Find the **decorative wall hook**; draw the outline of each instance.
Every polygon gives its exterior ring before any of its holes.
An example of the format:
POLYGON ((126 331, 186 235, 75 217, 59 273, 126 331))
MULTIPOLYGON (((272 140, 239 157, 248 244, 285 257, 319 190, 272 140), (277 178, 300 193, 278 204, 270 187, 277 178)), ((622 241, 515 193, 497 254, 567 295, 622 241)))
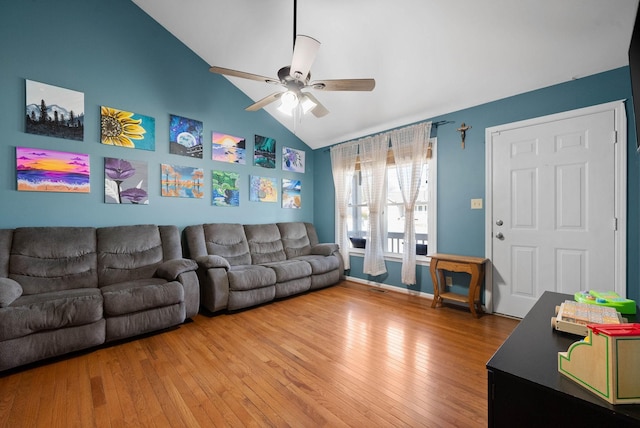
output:
POLYGON ((465 145, 466 131, 472 128, 472 126, 467 125, 463 122, 460 127, 460 128, 456 129, 461 133, 461 146, 463 150, 465 147, 465 145))

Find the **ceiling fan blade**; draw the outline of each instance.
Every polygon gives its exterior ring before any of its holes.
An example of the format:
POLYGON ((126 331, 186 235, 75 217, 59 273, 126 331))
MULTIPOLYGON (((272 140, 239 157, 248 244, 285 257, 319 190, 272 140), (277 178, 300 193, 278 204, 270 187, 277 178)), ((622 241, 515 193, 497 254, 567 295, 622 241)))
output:
POLYGON ((329 110, 320 103, 316 97, 311 94, 305 91, 304 95, 305 95, 312 101, 317 105, 311 110, 311 111, 313 115, 319 118, 325 116, 329 113, 329 110))
POLYGON ((347 79, 325 80, 314 81, 306 85, 313 88, 313 89, 329 91, 372 91, 375 87, 375 80, 370 78, 365 79, 347 79))
POLYGON ((302 35, 298 35, 296 38, 292 60, 290 68, 290 76, 303 82, 307 79, 311 66, 314 61, 320 46, 320 42, 308 36, 302 35))
POLYGON ((225 68, 221 67, 213 66, 208 70, 211 72, 228 76, 236 77, 253 80, 270 83, 280 84, 280 81, 277 79, 259 75, 244 72, 225 68))
POLYGON ((277 100, 281 97, 283 93, 281 92, 277 92, 269 95, 251 105, 244 110, 249 111, 256 111, 277 100))

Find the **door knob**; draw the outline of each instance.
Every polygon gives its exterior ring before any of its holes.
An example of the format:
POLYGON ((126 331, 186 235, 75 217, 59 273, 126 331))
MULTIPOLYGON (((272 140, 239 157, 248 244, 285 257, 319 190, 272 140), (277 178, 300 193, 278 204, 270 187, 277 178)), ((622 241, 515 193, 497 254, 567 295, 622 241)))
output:
POLYGON ((496 236, 496 238, 500 240, 504 240, 504 235, 501 233, 497 233, 496 236))
POLYGON ((498 220, 497 222, 496 220, 496 225, 501 226, 503 225, 503 221, 502 220, 498 220))

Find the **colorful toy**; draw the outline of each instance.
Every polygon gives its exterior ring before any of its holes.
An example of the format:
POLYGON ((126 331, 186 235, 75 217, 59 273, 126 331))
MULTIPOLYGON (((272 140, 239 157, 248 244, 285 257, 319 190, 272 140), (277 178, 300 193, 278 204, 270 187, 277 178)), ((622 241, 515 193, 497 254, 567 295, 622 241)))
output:
POLYGON ((612 307, 622 314, 636 314, 636 303, 634 300, 622 298, 616 293, 612 291, 597 291, 592 290, 588 291, 582 291, 574 294, 574 298, 576 302, 612 307))
POLYGON ((586 389, 612 404, 635 404, 640 403, 640 365, 637 358, 640 353, 640 324, 600 325, 588 324, 588 340, 573 343, 566 352, 559 352, 558 357, 558 368, 559 372, 586 389))
POLYGON ((621 317, 619 313, 613 308, 604 306, 588 304, 567 300, 558 307, 556 307, 556 316, 551 318, 551 325, 556 330, 585 337, 588 333, 587 324, 616 324, 627 323, 626 319, 621 317))

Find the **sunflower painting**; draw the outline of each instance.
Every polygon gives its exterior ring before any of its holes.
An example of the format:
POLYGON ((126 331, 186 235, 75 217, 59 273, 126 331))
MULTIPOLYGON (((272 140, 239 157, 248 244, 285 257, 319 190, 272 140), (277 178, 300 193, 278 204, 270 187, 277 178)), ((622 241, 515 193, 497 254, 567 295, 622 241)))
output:
POLYGON ((141 115, 131 112, 124 111, 109 107, 101 106, 101 144, 110 145, 138 149, 153 151, 155 150, 155 119, 151 117, 141 115))

